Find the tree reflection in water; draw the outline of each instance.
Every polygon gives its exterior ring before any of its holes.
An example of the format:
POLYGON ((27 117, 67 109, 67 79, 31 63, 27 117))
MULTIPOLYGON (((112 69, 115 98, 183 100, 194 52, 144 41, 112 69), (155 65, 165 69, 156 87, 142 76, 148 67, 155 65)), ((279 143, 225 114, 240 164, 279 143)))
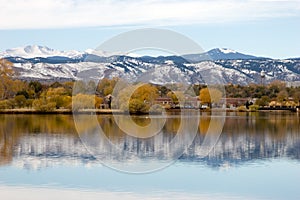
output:
MULTIPOLYGON (((198 162, 206 164, 212 167, 216 167, 221 166, 225 163, 236 165, 253 161, 258 159, 279 158, 300 159, 300 119, 297 113, 227 113, 224 129, 217 143, 208 156, 202 158, 199 153, 199 149, 206 134, 212 134, 214 127, 217 131, 221 124, 218 118, 207 113, 201 114, 199 126, 199 131, 193 143, 180 158, 181 162, 198 162), (211 131, 208 133, 208 127, 212 127, 211 131)), ((51 162, 60 163, 70 159, 74 162, 81 162, 88 163, 96 160, 85 148, 78 135, 71 115, 0 115, 0 165, 12 164, 13 160, 27 159, 27 165, 31 165, 29 160, 43 160, 47 163, 42 166, 50 166, 51 162)), ((106 136, 114 145, 136 153, 141 156, 140 159, 144 159, 149 155, 154 156, 158 155, 156 151, 157 147, 166 145, 174 138, 180 127, 181 121, 180 116, 173 115, 168 117, 164 125, 161 133, 159 139, 151 140, 151 137, 147 138, 139 138, 128 135, 118 128, 112 116, 108 115, 98 116, 98 124, 84 122, 78 126, 83 130, 93 129, 94 126, 100 125, 106 136)), ((147 127, 153 120, 143 116, 138 116, 131 118, 134 122, 141 126, 147 127)), ((103 152, 102 158, 108 157, 119 159, 111 156, 114 152, 108 149, 103 152)), ((161 155, 156 159, 161 159, 165 155, 161 155)), ((124 117, 122 123, 127 123, 124 117)), ((157 126, 161 125, 158 119, 157 126)))

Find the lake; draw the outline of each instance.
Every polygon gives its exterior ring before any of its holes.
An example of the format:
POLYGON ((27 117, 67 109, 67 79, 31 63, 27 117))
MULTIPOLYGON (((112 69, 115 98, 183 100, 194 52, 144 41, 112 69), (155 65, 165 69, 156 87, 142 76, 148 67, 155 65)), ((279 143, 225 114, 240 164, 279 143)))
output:
POLYGON ((300 199, 300 120, 299 113, 286 112, 216 113, 186 114, 170 113, 164 116, 155 115, 151 116, 99 115, 80 115, 76 116, 68 115, 0 115, 0 195, 6 199, 51 199, 55 198, 86 199, 115 199, 121 196, 127 199, 263 199, 300 199))

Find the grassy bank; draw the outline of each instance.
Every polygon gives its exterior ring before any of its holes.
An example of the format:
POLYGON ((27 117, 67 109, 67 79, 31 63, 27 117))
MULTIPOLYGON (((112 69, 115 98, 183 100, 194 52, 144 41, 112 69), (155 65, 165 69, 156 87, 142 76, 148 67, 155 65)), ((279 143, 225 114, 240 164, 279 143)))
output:
MULTIPOLYGON (((0 114, 73 114, 73 111, 69 109, 58 109, 51 111, 40 111, 33 109, 3 109, 5 110, 0 110, 0 114)), ((87 109, 83 110, 80 110, 75 113, 84 114, 89 114, 93 113, 100 114, 122 114, 123 112, 122 110, 118 110, 102 109, 87 109)))
MULTIPOLYGON (((4 109, 0 110, 0 114, 73 114, 73 111, 69 109, 57 109, 50 111, 41 111, 33 109, 27 109, 23 108, 25 109, 4 109)), ((211 109, 200 110, 199 108, 199 112, 251 112, 275 112, 273 111, 281 112, 290 112, 290 111, 294 112, 298 111, 295 109, 259 109, 254 111, 252 110, 248 110, 228 109, 217 109, 209 110, 211 109)), ((128 113, 121 110, 115 109, 83 109, 75 112, 78 114, 94 114, 92 113, 101 114, 121 114, 128 113)), ((197 110, 198 109, 169 109, 171 110, 167 110, 167 112, 172 113, 178 113, 182 111, 194 110, 193 111, 197 110)), ((148 113, 134 113, 135 115, 144 114, 150 114, 148 113)), ((159 114, 157 113, 152 113, 155 114, 159 114)))

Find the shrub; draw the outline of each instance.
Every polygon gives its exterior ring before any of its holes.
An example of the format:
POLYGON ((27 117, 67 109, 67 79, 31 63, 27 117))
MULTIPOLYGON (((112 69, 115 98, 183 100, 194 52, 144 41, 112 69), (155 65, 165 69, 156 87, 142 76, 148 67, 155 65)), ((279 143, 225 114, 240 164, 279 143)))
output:
POLYGON ((242 112, 246 112, 247 110, 246 106, 239 106, 237 109, 237 111, 242 112))
POLYGON ((8 107, 8 100, 3 100, 1 101, 0 102, 0 110, 5 109, 9 108, 8 107))
POLYGON ((45 99, 41 98, 42 99, 38 99, 34 100, 32 104, 33 108, 39 111, 45 112, 52 111, 56 108, 56 103, 54 102, 47 102, 45 99))
MULTIPOLYGON (((149 112, 149 108, 150 108, 145 102, 138 99, 131 99, 129 102, 129 112, 132 113, 145 113, 149 112)), ((125 107, 124 111, 126 109, 125 107)))
POLYGON ((250 105, 249 108, 250 111, 257 111, 259 108, 259 106, 257 105, 250 105))
POLYGON ((26 103, 26 107, 29 108, 31 108, 34 100, 32 99, 27 99, 26 103))
POLYGON ((91 109, 95 108, 95 96, 93 95, 82 94, 80 93, 75 96, 73 96, 72 102, 72 106, 74 111, 77 111, 81 109, 91 109))
POLYGON ((25 96, 23 95, 17 95, 16 97, 15 95, 15 99, 14 97, 16 107, 21 108, 26 106, 26 101, 27 101, 25 96))

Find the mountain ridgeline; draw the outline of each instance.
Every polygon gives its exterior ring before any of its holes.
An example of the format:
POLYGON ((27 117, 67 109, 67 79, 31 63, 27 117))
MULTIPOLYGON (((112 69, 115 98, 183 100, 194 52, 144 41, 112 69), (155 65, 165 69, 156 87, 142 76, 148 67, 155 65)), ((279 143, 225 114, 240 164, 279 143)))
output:
POLYGON ((149 56, 133 57, 126 55, 105 55, 88 51, 84 52, 72 51, 58 51, 46 47, 34 46, 26 46, 28 47, 11 49, 1 53, 0 56, 15 64, 13 66, 18 73, 18 79, 27 80, 52 81, 78 80, 90 77, 97 79, 117 77, 123 77, 132 81, 137 81, 141 79, 157 84, 163 84, 183 81, 194 84, 199 83, 230 83, 243 85, 261 82, 261 71, 265 72, 264 82, 268 83, 276 80, 280 80, 290 82, 300 81, 300 58, 282 59, 273 59, 243 54, 229 49, 213 49, 205 53, 184 55, 180 56, 165 56, 153 57, 149 56))

